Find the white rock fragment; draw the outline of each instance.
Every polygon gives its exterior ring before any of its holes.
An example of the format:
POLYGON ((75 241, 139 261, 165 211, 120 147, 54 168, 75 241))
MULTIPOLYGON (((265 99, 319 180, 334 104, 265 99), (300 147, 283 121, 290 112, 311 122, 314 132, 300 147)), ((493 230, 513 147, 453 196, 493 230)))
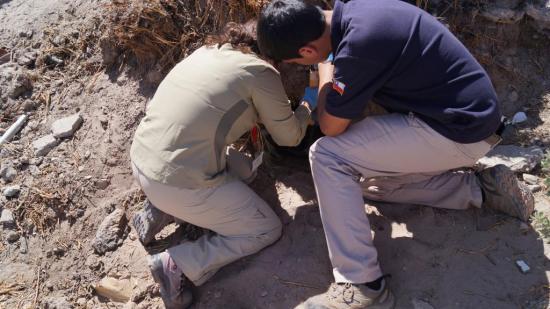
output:
POLYGON ((539 179, 540 178, 536 176, 531 174, 524 173, 523 175, 523 179, 527 184, 534 185, 538 184, 539 179))
POLYGON ((493 149, 484 157, 479 160, 478 163, 483 168, 491 167, 499 164, 503 164, 509 167, 513 172, 528 172, 535 168, 544 158, 544 151, 539 147, 533 146, 528 148, 512 145, 501 145, 503 146, 498 146, 493 149))
POLYGON ((33 148, 36 156, 44 156, 50 152, 58 143, 58 140, 51 134, 42 137, 36 140, 32 143, 33 148))
POLYGON ((530 271, 530 268, 525 261, 521 260, 516 260, 515 262, 520 271, 525 274, 526 273, 530 271))
POLYGON ((110 277, 105 277, 95 286, 95 290, 97 294, 109 299, 110 300, 116 302, 127 302, 130 300, 132 293, 132 289, 131 284, 129 280, 120 280, 110 277))
POLYGON ((3 195, 6 197, 14 197, 18 195, 19 194, 21 189, 19 185, 12 185, 14 186, 9 186, 4 188, 3 191, 3 195))
POLYGON ((81 126, 83 120, 80 114, 76 114, 60 119, 51 124, 51 129, 54 137, 59 138, 63 138, 72 136, 77 129, 81 126))
POLYGON ((533 185, 529 185, 527 186, 530 191, 534 193, 539 192, 542 190, 542 186, 537 184, 533 185))
POLYGON ((8 209, 3 209, 1 213, 0 220, 0 225, 1 225, 5 228, 13 227, 15 225, 15 221, 14 216, 12 211, 8 209))

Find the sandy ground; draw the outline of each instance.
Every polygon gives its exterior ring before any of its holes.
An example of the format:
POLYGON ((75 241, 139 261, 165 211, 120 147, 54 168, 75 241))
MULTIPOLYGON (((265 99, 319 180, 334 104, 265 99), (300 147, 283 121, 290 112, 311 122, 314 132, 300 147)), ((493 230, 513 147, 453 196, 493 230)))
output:
MULTIPOLYGON (((24 198, 4 200, 1 207, 17 209, 18 231, 27 242, 28 252, 21 253, 22 242, 4 242, 0 249, 0 308, 163 308, 146 265, 147 250, 136 240, 134 232, 126 227, 121 236, 122 244, 115 251, 100 255, 95 254, 91 244, 99 224, 114 208, 124 208, 128 218, 141 207, 141 195, 131 176, 128 152, 134 130, 144 113, 145 106, 154 89, 144 88, 135 76, 103 69, 71 76, 68 69, 28 69, 34 76, 34 89, 21 98, 3 103, 2 128, 6 128, 19 112, 16 107, 48 90, 52 93, 51 105, 40 104, 29 114, 34 126, 4 148, 7 154, 1 158, 2 162, 21 160, 25 156, 33 158, 30 142, 46 133, 54 120, 78 111, 84 116, 84 123, 73 138, 64 141, 47 155, 40 167, 41 173, 33 176, 24 164, 14 181, 26 188, 38 188, 48 192, 66 191, 75 195, 64 211, 71 215, 55 217, 46 232, 27 232, 25 214, 47 214, 47 207, 39 208, 24 198), (96 283, 106 276, 130 280, 135 302, 119 303, 97 296, 94 290, 96 283)), ((397 308, 412 308, 419 299, 438 308, 548 308, 549 246, 534 229, 509 218, 473 211, 450 211, 412 205, 377 205, 366 203, 365 208, 370 220, 383 271, 391 276, 390 285, 397 298, 397 308), (523 275, 515 264, 515 260, 524 260, 532 269, 523 275)), ((259 253, 227 266, 197 290, 197 302, 193 308, 292 308, 311 296, 323 292, 333 279, 314 189, 305 158, 285 157, 261 168, 252 188, 271 205, 284 223, 283 235, 279 241, 259 253)), ((87 28, 107 1, 64 1, 0 0, 0 46, 15 52, 31 49, 43 55, 49 51, 36 47, 35 42, 87 28), (30 39, 19 34, 30 30, 34 33, 30 39), (53 29, 54 35, 47 34, 44 29, 53 29)), ((511 75, 494 66, 488 67, 508 115, 522 109, 527 112, 530 120, 511 141, 525 145, 550 146, 545 140, 549 135, 550 85, 548 60, 537 58, 544 72, 533 74, 532 78, 510 86, 511 75), (512 90, 521 94, 521 100, 510 98, 512 90)), ((523 60, 541 56, 540 50, 523 48, 522 37, 511 60, 514 67, 526 75, 533 68, 523 60)), ((182 240, 175 226, 169 226, 148 251, 155 252, 182 240)), ((550 200, 542 193, 537 193, 537 210, 550 215, 550 200)), ((101 67, 93 54, 86 61, 101 67)))

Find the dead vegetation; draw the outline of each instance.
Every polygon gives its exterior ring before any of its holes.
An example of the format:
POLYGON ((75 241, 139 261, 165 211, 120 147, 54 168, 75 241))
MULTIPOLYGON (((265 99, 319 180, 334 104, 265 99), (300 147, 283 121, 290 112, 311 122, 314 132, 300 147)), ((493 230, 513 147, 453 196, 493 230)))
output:
MULTIPOLYGON (((136 66, 148 68, 155 66, 160 71, 164 73, 178 62, 203 44, 205 38, 210 34, 215 33, 222 28, 225 23, 229 21, 243 22, 256 16, 268 0, 208 0, 204 1, 196 0, 189 1, 157 0, 140 1, 136 0, 116 0, 110 6, 106 24, 110 24, 108 32, 103 38, 101 43, 104 54, 117 55, 112 49, 116 50, 122 54, 122 65, 134 62, 136 66)), ((107 64, 115 63, 115 59, 108 59, 107 64)))

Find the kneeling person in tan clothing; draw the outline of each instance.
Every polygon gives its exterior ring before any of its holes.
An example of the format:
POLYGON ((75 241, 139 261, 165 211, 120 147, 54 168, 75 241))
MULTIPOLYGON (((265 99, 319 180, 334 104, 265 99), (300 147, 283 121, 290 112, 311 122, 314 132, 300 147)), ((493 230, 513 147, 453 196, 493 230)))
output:
POLYGON ((191 302, 190 282, 200 286, 223 266, 245 256, 255 253, 276 241, 281 235, 281 222, 271 208, 242 181, 227 172, 227 147, 261 121, 276 143, 283 146, 293 146, 299 144, 305 134, 310 118, 310 108, 306 102, 293 111, 285 93, 278 71, 271 65, 259 57, 253 27, 229 23, 224 34, 214 39, 213 43, 199 49, 174 67, 162 82, 147 109, 146 114, 136 131, 131 149, 131 157, 134 174, 149 201, 161 211, 186 222, 214 231, 216 236, 203 236, 195 241, 180 244, 150 258, 150 266, 154 279, 161 285, 161 295, 167 308, 186 308, 191 302))

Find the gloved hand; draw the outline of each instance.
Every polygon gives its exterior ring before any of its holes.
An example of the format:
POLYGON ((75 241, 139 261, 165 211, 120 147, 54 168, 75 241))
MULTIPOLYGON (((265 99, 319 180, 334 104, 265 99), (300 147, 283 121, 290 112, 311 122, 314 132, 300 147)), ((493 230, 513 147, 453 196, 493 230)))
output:
POLYGON ((314 110, 315 109, 317 105, 318 95, 318 88, 316 87, 309 87, 305 88, 305 93, 302 99, 302 101, 306 101, 309 105, 312 110, 314 110))

